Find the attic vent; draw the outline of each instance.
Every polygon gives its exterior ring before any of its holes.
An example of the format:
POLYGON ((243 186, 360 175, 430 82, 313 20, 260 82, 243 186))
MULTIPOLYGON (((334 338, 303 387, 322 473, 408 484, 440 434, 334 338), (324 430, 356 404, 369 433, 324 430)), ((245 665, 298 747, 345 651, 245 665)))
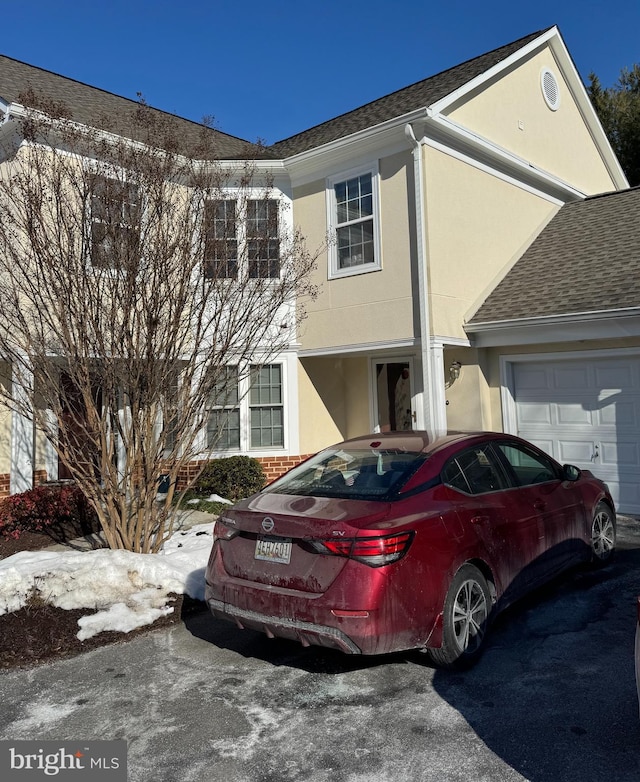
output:
POLYGON ((560 98, 559 86, 555 76, 549 69, 543 69, 541 73, 541 86, 544 98, 547 104, 551 110, 555 111, 559 108, 560 98))

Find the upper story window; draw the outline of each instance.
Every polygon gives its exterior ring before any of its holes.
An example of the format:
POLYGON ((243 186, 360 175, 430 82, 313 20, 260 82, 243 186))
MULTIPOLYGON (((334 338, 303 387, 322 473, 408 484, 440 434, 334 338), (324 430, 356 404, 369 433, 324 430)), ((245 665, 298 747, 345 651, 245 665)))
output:
POLYGON ((236 212, 238 203, 234 200, 206 201, 205 208, 205 246, 204 273, 207 278, 236 278, 238 263, 237 219, 236 212))
POLYGON ((249 276, 253 278, 278 278, 280 274, 280 249, 278 219, 278 202, 273 199, 264 199, 260 200, 249 200, 247 204, 247 223, 246 227, 247 241, 247 250, 249 266, 249 276))
POLYGON ((140 200, 137 186, 116 179, 100 176, 95 181, 92 188, 90 213, 91 223, 91 243, 90 254, 93 267, 102 269, 133 268, 137 267, 139 256, 139 218, 140 200))
POLYGON ((377 169, 371 168, 341 177, 334 177, 329 182, 329 221, 335 231, 335 241, 330 250, 330 277, 337 277, 377 270, 381 269, 381 262, 378 238, 378 226, 377 169))
POLYGON ((278 278, 280 274, 280 251, 279 202, 275 199, 251 199, 242 204, 232 199, 206 201, 205 206, 205 246, 204 273, 207 278, 236 278, 243 273, 252 278, 278 278), (240 269, 239 248, 246 247, 246 269, 240 269))

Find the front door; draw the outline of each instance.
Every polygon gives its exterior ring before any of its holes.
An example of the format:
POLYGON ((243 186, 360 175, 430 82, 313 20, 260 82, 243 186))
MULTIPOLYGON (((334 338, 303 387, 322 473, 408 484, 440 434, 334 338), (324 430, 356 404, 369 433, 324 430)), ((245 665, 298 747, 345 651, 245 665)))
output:
POLYGON ((394 431, 404 431, 413 429, 415 418, 415 414, 413 410, 413 368, 411 359, 379 361, 373 361, 375 431, 381 432, 394 431))

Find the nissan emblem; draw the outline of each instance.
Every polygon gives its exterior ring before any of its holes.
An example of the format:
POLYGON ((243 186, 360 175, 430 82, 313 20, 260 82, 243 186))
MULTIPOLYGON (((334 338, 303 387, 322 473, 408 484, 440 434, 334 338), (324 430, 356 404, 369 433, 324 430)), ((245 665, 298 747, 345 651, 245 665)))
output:
POLYGON ((265 517, 262 522, 262 528, 265 532, 269 533, 270 532, 274 529, 274 523, 273 519, 269 517, 265 517))

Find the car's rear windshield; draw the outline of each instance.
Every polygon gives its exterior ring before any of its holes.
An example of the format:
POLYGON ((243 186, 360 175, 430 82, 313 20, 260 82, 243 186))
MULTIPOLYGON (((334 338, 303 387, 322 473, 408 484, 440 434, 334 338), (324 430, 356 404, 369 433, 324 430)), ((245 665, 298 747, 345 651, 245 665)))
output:
POLYGON ((361 500, 386 499, 396 494, 427 458, 423 452, 410 452, 393 449, 374 449, 354 450, 342 447, 324 450, 278 479, 263 491, 268 492, 304 496, 351 498, 361 500))

